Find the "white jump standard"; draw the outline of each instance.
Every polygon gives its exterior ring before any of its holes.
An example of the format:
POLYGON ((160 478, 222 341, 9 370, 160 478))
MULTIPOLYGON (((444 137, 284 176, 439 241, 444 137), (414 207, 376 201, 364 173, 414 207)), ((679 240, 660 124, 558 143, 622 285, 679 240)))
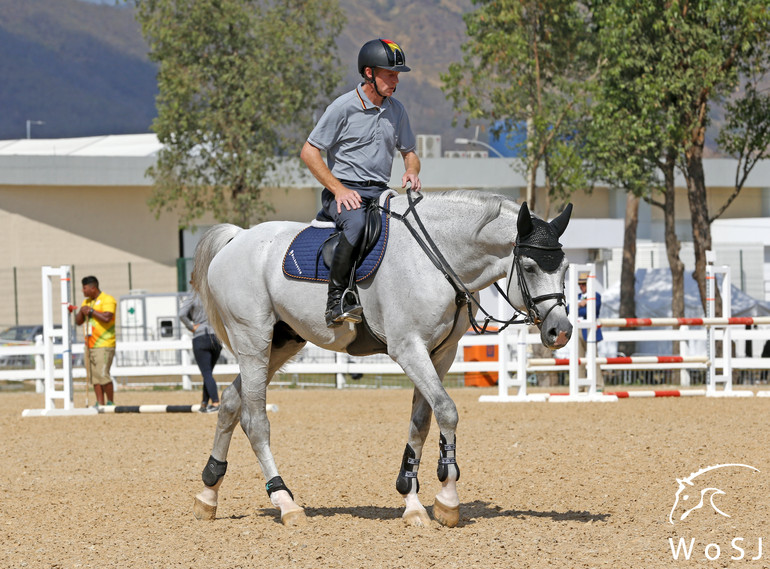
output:
POLYGON ((44 369, 45 373, 44 386, 45 409, 24 409, 21 417, 50 416, 93 415, 97 413, 96 409, 82 408, 75 408, 73 396, 72 355, 71 341, 72 335, 70 316, 68 309, 70 302, 70 266, 53 267, 43 266, 42 272, 43 320, 44 369), (55 380, 56 369, 54 363, 54 340, 61 338, 62 354, 62 390, 57 390, 55 380), (61 318, 61 328, 55 328, 53 323, 54 297, 54 288, 53 281, 57 281, 59 285, 61 318), (56 407, 56 400, 62 400, 63 407, 56 407))

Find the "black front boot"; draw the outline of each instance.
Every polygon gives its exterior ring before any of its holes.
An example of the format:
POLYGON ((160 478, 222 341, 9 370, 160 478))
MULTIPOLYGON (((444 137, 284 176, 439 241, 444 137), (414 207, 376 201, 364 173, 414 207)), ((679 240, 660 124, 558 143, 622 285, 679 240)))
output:
POLYGON ((354 323, 361 323, 363 310, 359 303, 354 287, 347 291, 348 285, 352 282, 351 275, 355 261, 354 257, 355 247, 349 243, 342 233, 336 247, 330 269, 327 307, 325 315, 327 327, 337 327, 346 321, 354 323))

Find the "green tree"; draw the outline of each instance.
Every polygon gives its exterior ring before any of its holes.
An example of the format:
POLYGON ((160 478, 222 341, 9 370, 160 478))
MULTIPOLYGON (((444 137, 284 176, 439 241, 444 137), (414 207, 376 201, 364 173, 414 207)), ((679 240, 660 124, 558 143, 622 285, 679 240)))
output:
POLYGON ((152 126, 164 146, 149 173, 155 184, 149 204, 157 214, 167 209, 179 212, 181 225, 186 226, 208 211, 218 220, 246 226, 262 219, 272 208, 261 193, 266 183, 279 185, 276 172, 283 156, 296 154, 313 123, 312 111, 329 100, 341 77, 335 41, 345 22, 336 0, 135 0, 138 21, 150 46, 150 58, 159 64, 157 108, 158 115, 152 126))
MULTIPOLYGON (((737 89, 740 81, 750 79, 744 98, 728 106, 728 127, 721 140, 729 152, 747 157, 743 167, 752 167, 767 145, 767 133, 761 129, 769 120, 760 98, 751 87, 767 68, 768 24, 767 0, 728 0, 650 2, 643 0, 595 0, 591 6, 597 27, 599 51, 604 59, 600 93, 594 112, 597 148, 591 148, 594 156, 604 151, 608 158, 597 169, 604 174, 624 179, 639 156, 644 172, 653 163, 660 171, 663 183, 660 189, 661 201, 656 198, 656 184, 648 181, 650 188, 645 199, 663 209, 667 255, 672 273, 672 309, 674 316, 682 316, 684 308, 683 265, 679 257, 680 244, 675 232, 674 201, 675 191, 674 178, 677 167, 686 178, 696 261, 695 274, 705 308, 705 251, 711 248, 710 222, 717 216, 709 217, 702 158, 711 102, 737 89), (632 158, 630 165, 616 162, 618 151, 632 158)), ((736 191, 718 211, 718 217, 740 191, 736 175, 736 191)))
POLYGON ((676 119, 676 108, 681 95, 668 84, 670 59, 665 54, 671 43, 667 39, 669 31, 660 15, 660 3, 632 0, 597 0, 592 3, 592 12, 597 28, 597 48, 603 63, 602 73, 595 92, 588 149, 593 178, 627 190, 628 203, 621 282, 621 316, 635 317, 635 239, 638 220, 638 197, 663 211, 666 252, 672 276, 672 314, 676 317, 684 317, 684 266, 679 257, 681 244, 676 234, 675 215, 675 182, 677 147, 684 131, 676 119))
POLYGON ((524 139, 517 147, 528 184, 526 197, 531 210, 536 206, 536 177, 539 170, 545 172, 545 186, 546 216, 550 198, 566 198, 574 189, 587 187, 581 152, 591 81, 596 77, 597 64, 591 38, 590 15, 581 3, 569 0, 474 0, 477 9, 464 15, 469 40, 463 47, 463 61, 451 64, 447 73, 442 75, 443 89, 459 114, 466 117, 466 125, 471 121, 497 122, 496 133, 512 133, 511 139, 524 139))
MULTIPOLYGON (((712 248, 710 224, 716 216, 710 217, 703 163, 706 130, 710 123, 710 111, 712 103, 730 95, 738 89, 742 82, 766 74, 770 61, 770 5, 767 0, 682 0, 672 3, 665 15, 671 34, 673 60, 677 66, 670 79, 687 87, 680 109, 679 121, 686 130, 680 146, 683 157, 683 170, 687 183, 695 256, 695 278, 699 286, 702 303, 706 308, 705 253, 712 248)), ((751 104, 754 90, 750 82, 745 103, 738 102, 727 109, 732 113, 728 128, 733 134, 744 128, 753 129, 752 123, 767 125, 768 119, 762 106, 751 104)), ((766 151, 767 135, 758 138, 746 137, 745 142, 761 144, 744 150, 750 156, 766 151)), ((719 215, 728 207, 727 203, 718 207, 719 215)), ((732 135, 727 134, 722 140, 728 144, 732 135)), ((736 190, 730 202, 743 186, 736 185, 736 190)))
POLYGON ((720 217, 741 191, 750 173, 759 161, 770 158, 770 95, 757 91, 762 81, 759 77, 753 77, 746 85, 742 96, 727 103, 727 120, 720 132, 718 139, 719 146, 738 161, 733 192, 709 220, 710 222, 720 217))

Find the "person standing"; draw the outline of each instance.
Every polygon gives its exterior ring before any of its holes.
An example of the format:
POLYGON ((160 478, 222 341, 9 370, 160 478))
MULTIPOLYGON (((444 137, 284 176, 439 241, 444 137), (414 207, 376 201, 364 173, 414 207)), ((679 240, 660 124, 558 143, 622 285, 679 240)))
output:
POLYGON ((87 276, 82 279, 83 302, 79 308, 73 305, 68 306, 69 310, 75 314, 75 321, 77 325, 86 324, 85 335, 85 342, 87 350, 86 366, 87 380, 93 387, 97 401, 96 406, 105 405, 114 405, 114 388, 110 370, 115 355, 116 335, 115 325, 116 321, 116 301, 114 297, 101 291, 99 287, 99 280, 94 276, 87 276))
MULTIPOLYGON (((589 272, 581 272, 578 276, 578 283, 580 291, 578 295, 578 319, 587 320, 587 306, 588 302, 587 289, 587 280, 589 277, 589 272)), ((588 329, 581 328, 579 338, 579 358, 586 358, 588 329)), ((595 368, 597 389, 602 389, 604 384, 600 364, 596 364, 595 368)), ((598 320, 601 306, 601 295, 598 291, 594 291, 595 301, 595 316, 598 320)), ((597 327, 595 339, 597 343, 603 340, 601 327, 597 327)))
POLYGON ((222 346, 208 320, 205 309, 197 293, 193 293, 186 301, 180 309, 180 319, 187 329, 193 333, 193 353, 203 379, 202 400, 199 411, 205 413, 218 412, 220 403, 217 384, 213 376, 213 369, 221 354, 222 346))
POLYGON ((342 233, 331 262, 327 304, 325 315, 327 327, 339 327, 344 322, 361 323, 363 309, 355 300, 349 303, 345 293, 355 261, 354 255, 363 236, 366 202, 377 199, 388 188, 395 151, 399 150, 404 161, 405 173, 402 178, 402 189, 409 183, 414 191, 420 191, 420 161, 415 151, 416 141, 403 105, 392 97, 399 82, 399 73, 409 71, 403 49, 392 40, 374 39, 365 43, 358 53, 358 70, 364 80, 355 89, 337 98, 326 110, 304 144, 300 156, 318 182, 323 185, 322 208, 327 217, 335 222, 342 233), (325 163, 320 152, 326 152, 325 163))

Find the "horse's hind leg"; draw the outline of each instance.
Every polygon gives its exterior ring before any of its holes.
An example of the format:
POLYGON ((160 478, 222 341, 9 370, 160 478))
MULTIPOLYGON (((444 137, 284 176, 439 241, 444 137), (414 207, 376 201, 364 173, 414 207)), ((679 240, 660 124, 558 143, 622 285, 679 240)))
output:
POLYGON ((252 448, 256 455, 266 481, 266 489, 271 503, 280 509, 282 524, 287 525, 301 523, 305 518, 304 510, 294 501, 292 494, 280 476, 270 448, 270 425, 266 412, 266 399, 268 367, 260 356, 241 354, 239 361, 242 375, 252 378, 252 382, 243 381, 241 393, 242 404, 241 417, 241 425, 249 440, 252 448))
MULTIPOLYGON (((244 430, 248 436, 249 432, 242 417, 242 382, 240 374, 233 383, 223 392, 212 453, 203 473, 204 490, 195 497, 194 513, 198 519, 215 519, 218 493, 227 466, 226 459, 235 425, 241 420, 244 430)), ((303 339, 295 335, 278 334, 280 328, 276 327, 268 368, 268 383, 278 369, 299 352, 306 343, 303 339)), ((268 492, 272 503, 281 509, 284 524, 296 523, 305 517, 303 510, 293 502, 290 492, 281 484, 276 484, 271 476, 268 483, 268 492), (269 482, 274 482, 272 489, 269 482)), ((268 450, 269 454, 269 424, 265 412, 265 402, 263 398, 262 408, 264 415, 264 421, 267 425, 268 450)))
POLYGON ((223 480, 227 467, 226 460, 233 432, 239 420, 241 411, 241 378, 240 373, 229 387, 225 389, 222 394, 213 447, 210 457, 203 472, 204 489, 195 497, 194 508, 194 516, 200 520, 215 520, 218 500, 218 490, 223 480))
MULTIPOLYGON (((242 425, 254 448, 267 481, 266 488, 272 504, 280 509, 281 515, 281 520, 284 525, 296 525, 304 522, 306 518, 304 511, 294 500, 292 492, 284 485, 282 478, 278 474, 269 446, 269 423, 266 416, 265 407, 265 400, 256 409, 261 410, 267 426, 267 436, 264 442, 263 453, 267 456, 267 461, 263 463, 263 458, 257 450, 243 419, 242 425)), ((305 346, 306 341, 300 337, 283 322, 278 322, 274 329, 273 341, 268 369, 268 385, 276 372, 305 346)))

